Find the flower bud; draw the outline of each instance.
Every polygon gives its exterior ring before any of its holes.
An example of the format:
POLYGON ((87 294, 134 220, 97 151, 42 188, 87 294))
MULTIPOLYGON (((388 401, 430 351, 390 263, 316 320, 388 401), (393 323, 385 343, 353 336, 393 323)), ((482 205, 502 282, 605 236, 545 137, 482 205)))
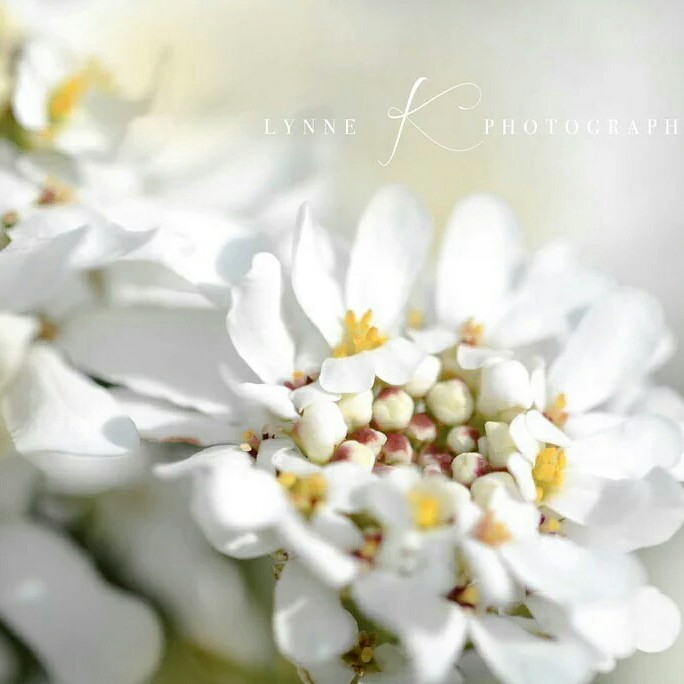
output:
POLYGON ((435 423, 429 415, 423 413, 413 415, 406 431, 409 437, 419 442, 431 442, 435 440, 437 436, 437 428, 435 423))
POLYGON ((349 435, 349 439, 356 441, 368 447, 376 457, 381 453, 381 449, 387 439, 386 434, 368 427, 360 429, 349 435))
POLYGON ((459 425, 465 423, 472 415, 474 408, 474 400, 469 388, 461 379, 452 379, 445 381, 439 382, 432 387, 428 393, 426 399, 428 407, 438 420, 448 425, 459 425))
POLYGON ((387 440, 385 444, 382 448, 382 453, 384 462, 391 465, 404 464, 408 464, 412 462, 413 458, 413 449, 408 439, 405 435, 398 433, 391 433, 387 435, 387 440))
POLYGON ((488 474, 491 470, 489 464, 483 455, 476 452, 460 453, 454 460, 451 465, 452 476, 455 481, 467 486, 471 485, 476 479, 488 474))
POLYGON ((381 391, 377 397, 373 405, 373 416, 375 423, 380 430, 403 430, 408 426, 414 411, 414 403, 412 398, 404 391, 395 387, 391 387, 381 391))
POLYGON ((317 463, 325 463, 331 459, 337 445, 343 441, 347 433, 347 427, 341 412, 336 403, 329 401, 317 401, 305 408, 301 418, 295 428, 295 434, 305 455, 317 463))
POLYGON ((372 390, 369 389, 358 394, 346 394, 337 402, 349 430, 354 430, 365 425, 369 424, 372 418, 373 396, 372 390))
POLYGON ((494 492, 501 488, 505 488, 514 498, 519 499, 519 494, 514 479, 508 472, 493 472, 484 475, 476 479, 471 486, 471 491, 472 499, 483 508, 488 508, 489 503, 494 492))
POLYGON ((511 436, 508 424, 502 422, 488 421, 485 425, 485 430, 487 438, 488 457, 491 464, 497 467, 506 467, 511 454, 515 453, 517 450, 511 436))
POLYGON ((481 379, 478 397, 478 410, 486 416, 496 416, 501 413, 527 409, 532 405, 533 397, 532 387, 529 372, 521 362, 516 360, 505 360, 484 367, 481 372, 481 379))
POLYGON ((443 475, 451 476, 451 465, 454 457, 449 453, 442 451, 435 445, 428 445, 422 449, 418 457, 418 463, 423 469, 438 467, 443 475))
POLYGON ((414 373, 411 379, 403 388, 409 395, 415 398, 421 398, 425 396, 432 386, 436 383, 441 371, 442 363, 436 356, 426 356, 421 362, 414 373))
POLYGON ((465 425, 452 427, 447 436, 447 444, 450 450, 457 455, 463 453, 471 452, 475 451, 479 437, 479 431, 472 427, 465 425))
POLYGON ((370 448, 354 440, 346 440, 338 447, 335 453, 335 460, 341 460, 353 462, 370 472, 373 468, 375 464, 375 456, 370 448))

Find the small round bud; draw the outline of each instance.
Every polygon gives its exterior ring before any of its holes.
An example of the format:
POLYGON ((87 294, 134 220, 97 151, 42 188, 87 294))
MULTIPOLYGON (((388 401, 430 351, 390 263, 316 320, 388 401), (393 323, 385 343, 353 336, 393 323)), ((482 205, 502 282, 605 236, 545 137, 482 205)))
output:
POLYGON ((376 457, 380 454, 382 446, 386 443, 387 437, 385 434, 372 428, 366 427, 360 429, 349 435, 349 439, 356 441, 368 447, 376 457))
POLYGON ((373 402, 373 393, 370 389, 358 394, 345 394, 338 402, 338 406, 341 411, 348 429, 353 430, 369 424, 372 418, 373 402))
POLYGON ((432 418, 426 414, 422 413, 413 415, 406 431, 409 437, 419 442, 431 442, 435 440, 438 434, 436 425, 432 418))
POLYGON ((412 398, 404 391, 395 387, 383 389, 377 397, 373 405, 373 418, 378 428, 382 430, 403 430, 408 426, 414 411, 414 403, 412 398))
POLYGON ((476 451, 477 441, 480 435, 478 430, 468 425, 463 425, 452 427, 447 436, 447 444, 450 450, 457 455, 459 454, 476 451))
POLYGON ((466 422, 472 415, 474 408, 474 400, 469 388, 462 380, 455 379, 439 382, 432 387, 428 393, 426 399, 428 407, 438 420, 448 425, 460 425, 466 422))
POLYGON ((480 387, 478 397, 478 409, 483 415, 495 417, 505 412, 509 413, 530 408, 533 401, 533 391, 529 372, 521 362, 516 360, 504 360, 484 367, 481 372, 480 387))
POLYGON ((415 398, 420 398, 424 397, 433 385, 437 382, 442 366, 440 359, 435 356, 426 356, 420 363, 410 381, 403 388, 409 395, 415 398))
POLYGON ((305 408, 301 418, 295 427, 295 434, 305 455, 316 463, 326 463, 331 459, 338 444, 343 441, 347 433, 347 428, 341 412, 336 403, 329 401, 317 401, 305 408))
POLYGON ((418 464, 425 469, 438 467, 441 473, 451 477, 451 466, 454 456, 447 452, 440 450, 436 445, 428 445, 422 449, 418 457, 418 464))
POLYGON ((471 491, 472 499, 483 508, 487 509, 492 496, 497 489, 504 488, 515 498, 519 500, 519 495, 515 481, 509 473, 505 472, 493 472, 484 475, 476 479, 471 486, 471 491))
POLYGON ((384 462, 390 465, 407 464, 411 463, 413 459, 413 449, 408 439, 405 435, 398 433, 388 433, 386 442, 382 448, 382 454, 384 462))
POLYGON ((470 452, 468 453, 462 453, 457 456, 452 463, 451 467, 453 479, 462 484, 468 486, 472 484, 475 480, 489 473, 491 471, 489 464, 483 455, 476 452, 470 452))
POLYGON ((334 460, 350 461, 371 472, 375 464, 375 456, 371 450, 366 446, 354 440, 346 440, 336 449, 334 460))

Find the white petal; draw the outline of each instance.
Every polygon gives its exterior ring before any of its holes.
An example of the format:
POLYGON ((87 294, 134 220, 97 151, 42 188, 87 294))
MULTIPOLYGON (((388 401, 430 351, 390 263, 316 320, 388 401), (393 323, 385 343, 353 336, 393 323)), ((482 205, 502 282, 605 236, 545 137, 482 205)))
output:
POLYGON ((21 364, 31 342, 38 330, 38 321, 28 316, 20 316, 9 313, 0 313, 0 390, 6 385, 21 364))
POLYGON ((670 468, 678 462, 683 449, 681 433, 677 425, 667 419, 656 416, 634 416, 613 427, 572 443, 566 450, 569 467, 588 474, 615 480, 627 478, 640 479, 657 467, 670 468))
POLYGON ((513 354, 510 350, 500 349, 502 350, 484 347, 480 347, 464 344, 460 344, 457 349, 457 361, 460 367, 466 370, 477 370, 494 361, 499 361, 505 359, 511 358, 513 354))
POLYGON ((636 615, 634 623, 637 628, 637 649, 649 653, 661 652, 671 647, 679 635, 681 624, 681 616, 679 608, 671 599, 654 587, 648 585, 637 592, 634 603, 636 615))
POLYGON ((227 319, 227 327, 233 343, 241 357, 265 383, 281 383, 292 379, 295 352, 294 343, 283 321, 282 292, 283 288, 281 267, 275 256, 267 253, 260 253, 254 257, 250 271, 232 290, 232 302, 227 319))
POLYGON ((292 401, 291 392, 286 386, 244 382, 242 383, 229 383, 231 389, 236 398, 242 403, 241 408, 251 419, 254 424, 261 422, 270 422, 269 418, 273 416, 287 420, 295 420, 298 416, 292 401), (265 416, 259 417, 261 411, 265 412, 265 416))
POLYGON ((424 352, 416 345, 403 338, 395 338, 378 348, 370 352, 375 370, 375 374, 378 378, 391 385, 402 385, 409 381, 425 356, 424 352))
POLYGON ((310 320, 320 331, 331 347, 339 343, 342 332, 342 321, 345 311, 341 287, 341 276, 330 238, 314 221, 309 208, 305 206, 300 214, 297 232, 293 249, 292 284, 298 302, 310 320))
POLYGON ((323 585, 297 561, 290 560, 286 564, 275 589, 274 628, 276 642, 281 653, 294 662, 303 665, 317 665, 342 655, 353 647, 356 640, 357 628, 355 620, 342 606, 336 593, 323 585))
POLYGON ((445 350, 455 345, 459 339, 459 333, 453 329, 433 327, 425 329, 410 329, 406 331, 407 336, 426 352, 432 354, 436 354, 445 350))
POLYGON ((598 600, 624 597, 630 594, 644 582, 645 574, 641 564, 633 557, 620 553, 586 549, 565 538, 546 535, 534 535, 501 546, 501 554, 518 580, 527 588, 553 600, 564 604, 588 602, 598 600))
POLYGON ((511 619, 492 616, 479 617, 471 621, 470 632, 478 652, 491 670, 506 684, 528 684, 540 682, 554 682, 554 684, 577 684, 588 682, 593 674, 587 650, 583 648, 577 643, 551 640, 533 635, 514 623, 511 619))
POLYGON ((374 195, 360 220, 350 259, 346 282, 346 306, 360 315, 369 310, 373 311, 373 321, 381 330, 393 330, 397 324, 403 323, 403 311, 417 277, 427 256, 432 237, 431 221, 427 211, 421 202, 404 188, 397 186, 387 186, 374 195))
POLYGON ((570 440, 564 432, 558 428, 550 421, 538 410, 531 410, 525 414, 525 419, 529 430, 532 436, 538 441, 562 447, 566 447, 570 444, 570 440))
POLYGON ((504 608, 514 603, 517 595, 515 584, 512 577, 500 558, 496 549, 479 542, 467 540, 462 544, 462 549, 467 566, 472 573, 484 603, 498 608, 504 608))
POLYGON ((499 200, 489 196, 476 196, 462 202, 456 206, 448 222, 436 276, 436 303, 439 320, 443 323, 457 326, 470 317, 486 322, 498 313, 509 291, 513 274, 519 259, 519 229, 510 209, 499 200))
POLYGON ((291 395, 291 399, 297 411, 302 411, 308 406, 317 401, 337 401, 341 398, 341 394, 335 394, 325 391, 321 386, 319 381, 315 381, 292 391, 291 395))
POLYGON ((379 571, 374 571, 359 579, 352 587, 352 596, 364 614, 392 631, 398 636, 410 658, 415 674, 415 680, 426 683, 441 682, 448 674, 461 653, 465 641, 467 624, 465 616, 457 606, 437 596, 422 584, 379 571))
POLYGON ((108 392, 84 376, 68 367, 60 357, 46 345, 36 344, 28 353, 22 368, 3 395, 3 411, 7 426, 12 435, 16 448, 22 453, 55 452, 99 456, 120 456, 135 450, 138 446, 138 437, 133 422, 123 413, 108 392))
POLYGON ((202 446, 241 441, 243 431, 221 419, 208 416, 192 410, 179 408, 162 400, 152 399, 123 388, 114 388, 109 391, 126 415, 133 420, 141 437, 154 441, 187 443, 202 446))
POLYGON ((299 515, 290 515, 281 517, 280 534, 283 541, 283 546, 296 558, 328 586, 339 590, 350 584, 359 572, 359 562, 343 549, 338 548, 332 544, 338 540, 336 538, 330 539, 319 534, 315 527, 307 524, 299 515))
POLYGON ((549 373, 550 395, 560 392, 566 393, 570 412, 585 411, 601 404, 610 398, 627 382, 635 382, 648 371, 648 362, 653 352, 665 334, 665 329, 662 308, 657 300, 645 292, 625 288, 614 291, 603 297, 590 309, 567 341, 564 350, 551 366, 549 373))
POLYGON ((375 360, 370 352, 363 352, 351 356, 338 358, 328 358, 322 364, 319 382, 322 388, 328 392, 337 394, 352 393, 360 393, 372 387, 375 380, 375 360))
POLYGON ((213 310, 169 309, 139 306, 123 308, 94 308, 86 310, 68 320, 61 331, 58 341, 77 365, 96 376, 112 382, 123 384, 137 392, 210 413, 224 412, 231 403, 232 394, 220 374, 221 365, 234 366, 236 362, 225 329, 225 322, 222 313, 213 310))
POLYGON ((27 523, 3 524, 0 534, 0 610, 3 620, 18 637, 32 649, 46 669, 50 680, 78 684, 137 684, 152 678, 161 654, 162 636, 160 625, 149 607, 104 583, 78 548, 53 532, 27 523))
POLYGON ((684 494, 680 485, 669 473, 655 468, 642 480, 605 481, 598 500, 590 509, 576 519, 585 526, 567 530, 578 541, 609 549, 628 551, 664 543, 680 528, 684 519, 684 494))

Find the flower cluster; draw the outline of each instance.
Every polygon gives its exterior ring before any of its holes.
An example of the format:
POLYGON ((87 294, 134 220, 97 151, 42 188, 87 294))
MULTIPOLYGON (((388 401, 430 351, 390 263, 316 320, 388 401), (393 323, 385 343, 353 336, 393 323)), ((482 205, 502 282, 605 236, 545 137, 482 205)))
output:
POLYGON ((283 267, 272 254, 257 254, 248 273, 233 289, 226 323, 233 347, 259 381, 231 379, 244 398, 241 444, 204 450, 186 461, 157 468, 165 477, 193 473, 193 508, 199 524, 218 550, 238 558, 274 553, 279 560, 274 623, 278 647, 313 681, 458 681, 476 667, 508 682, 584 681, 637 649, 652 651, 668 647, 679 629, 679 616, 672 603, 647 583, 638 561, 627 552, 669 539, 684 519, 684 500, 675 476, 684 450, 680 425, 641 406, 650 372, 662 358, 670 340, 658 303, 644 293, 619 287, 579 265, 565 249, 555 247, 525 258, 509 211, 495 200, 481 196, 464 202, 453 213, 432 284, 424 287, 423 310, 408 305, 430 241, 430 224, 417 201, 400 189, 388 188, 374 198, 361 221, 349 255, 344 288, 337 278, 342 255, 305 210, 299 219, 291 263, 283 267))
POLYGON ((319 226, 313 207, 325 196, 319 163, 299 150, 236 143, 223 128, 210 134, 199 120, 181 123, 155 109, 156 76, 137 94, 123 87, 116 66, 123 56, 92 51, 101 41, 83 17, 62 25, 60 11, 30 21, 29 3, 0 18, 0 441, 0 678, 28 681, 41 669, 54 681, 117 684, 151 681, 162 652, 161 618, 144 599, 158 605, 171 633, 210 661, 220 660, 273 682, 276 649, 306 683, 413 682, 432 684, 494 678, 510 684, 583 683, 636 651, 665 650, 679 633, 679 611, 648 579, 633 551, 667 541, 684 522, 684 405, 676 393, 651 379, 674 348, 658 301, 582 265, 567 246, 553 244, 529 255, 510 209, 494 197, 474 196, 456 205, 432 262, 432 222, 423 204, 403 187, 380 189, 365 210, 351 245, 319 226))

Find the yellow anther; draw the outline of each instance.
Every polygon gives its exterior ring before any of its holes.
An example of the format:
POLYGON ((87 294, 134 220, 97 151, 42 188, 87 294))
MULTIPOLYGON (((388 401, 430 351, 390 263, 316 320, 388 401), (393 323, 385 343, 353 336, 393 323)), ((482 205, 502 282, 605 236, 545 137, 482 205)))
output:
POLYGON ((539 528, 542 533, 552 534, 560 532, 561 528, 561 521, 556 518, 546 518, 539 528))
POLYGON ((51 128, 60 124, 69 118, 78 107, 88 91, 93 88, 98 87, 103 88, 107 86, 109 81, 107 74, 95 64, 91 63, 81 70, 65 78, 54 90, 50 96, 48 103, 48 114, 51 128))
POLYGON ((382 346, 388 339, 380 333, 377 327, 371 325, 373 314, 371 310, 366 311, 359 320, 353 311, 349 310, 345 314, 343 322, 344 328, 342 340, 332 351, 332 355, 337 358, 351 356, 358 353, 371 350, 382 346))
POLYGON ((290 472, 283 472, 278 475, 278 482, 286 489, 290 489, 297 483, 297 478, 295 474, 290 472))
POLYGON ((461 325, 460 332, 461 341, 465 344, 473 346, 477 346, 481 344, 484 336, 485 328, 484 324, 476 322, 474 318, 469 318, 461 325))
POLYGON ((538 453, 532 472, 533 478, 536 486, 537 496, 537 502, 541 502, 549 493, 561 487, 564 480, 564 471, 566 464, 566 458, 564 450, 556 447, 546 447, 538 453))
POLYGON ((480 601, 480 594, 479 589, 475 586, 471 584, 466 587, 458 594, 457 599, 459 603, 474 607, 478 605, 480 601))
POLYGON ((283 472, 278 475, 278 482, 287 492, 291 502, 302 515, 308 516, 312 514, 315 509, 324 499, 327 492, 327 482, 325 478, 322 474, 318 473, 300 477, 293 473, 289 472, 283 472))
POLYGON ((255 438, 256 436, 255 432, 252 430, 247 430, 242 433, 242 437, 243 441, 248 442, 249 442, 255 438))
POLYGON ((362 663, 367 664, 371 662, 373 658, 373 649, 371 646, 367 646, 361 649, 360 655, 360 659, 362 663))
POLYGON ((413 309, 408 312, 406 322, 408 328, 413 329, 419 329, 423 327, 424 321, 424 316, 423 312, 417 309, 413 309))
POLYGON ((568 414, 565 410, 567 406, 567 399, 565 393, 559 393, 554 398, 544 413, 547 419, 549 420, 557 426, 561 426, 564 425, 568 418, 568 414))
POLYGON ((475 532, 475 537, 485 544, 492 546, 498 546, 508 541, 512 538, 510 532, 504 523, 496 520, 493 513, 490 510, 479 523, 475 532))
POLYGON ((424 530, 431 529, 439 525, 441 521, 441 508, 440 501, 434 496, 422 492, 414 491, 408 494, 408 500, 411 505, 414 523, 417 528, 424 530))

